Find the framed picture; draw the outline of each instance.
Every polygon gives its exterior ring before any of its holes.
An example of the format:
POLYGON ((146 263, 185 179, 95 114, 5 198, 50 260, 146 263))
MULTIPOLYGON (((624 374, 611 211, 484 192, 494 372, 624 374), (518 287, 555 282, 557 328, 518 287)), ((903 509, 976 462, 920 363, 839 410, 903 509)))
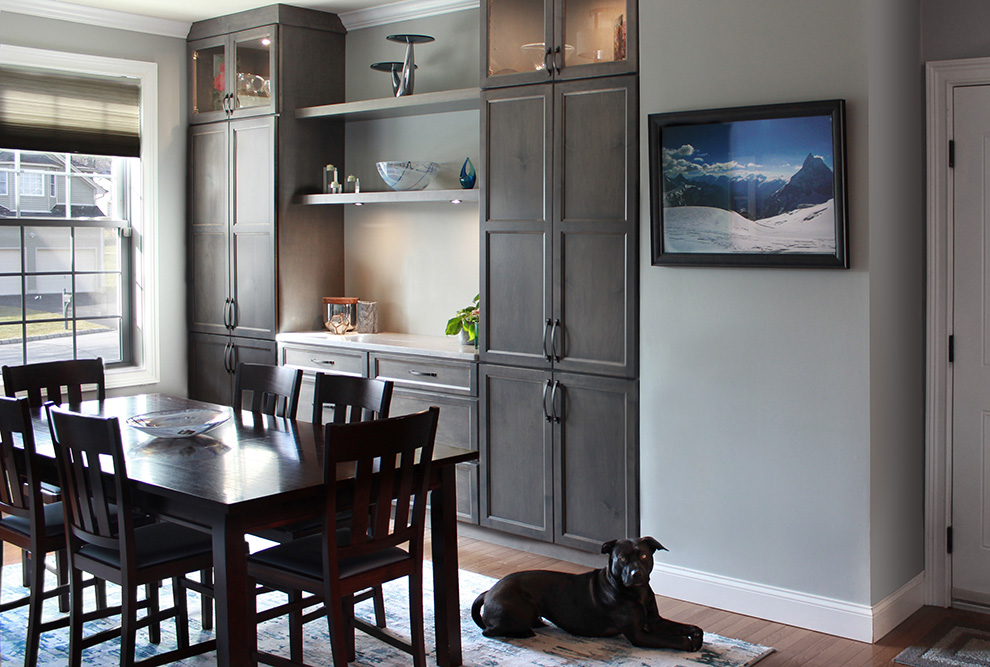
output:
POLYGON ((844 140, 844 100, 819 101, 649 115, 652 264, 657 265, 683 265, 848 268, 844 140))

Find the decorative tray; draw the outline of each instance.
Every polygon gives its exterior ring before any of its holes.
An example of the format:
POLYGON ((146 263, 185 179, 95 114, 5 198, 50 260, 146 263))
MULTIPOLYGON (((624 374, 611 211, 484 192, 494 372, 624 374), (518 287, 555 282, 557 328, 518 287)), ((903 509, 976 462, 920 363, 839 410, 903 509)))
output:
POLYGON ((225 411, 210 409, 186 409, 146 413, 130 417, 125 421, 128 425, 149 435, 157 437, 172 438, 192 437, 206 432, 227 421, 230 416, 229 411, 225 411))

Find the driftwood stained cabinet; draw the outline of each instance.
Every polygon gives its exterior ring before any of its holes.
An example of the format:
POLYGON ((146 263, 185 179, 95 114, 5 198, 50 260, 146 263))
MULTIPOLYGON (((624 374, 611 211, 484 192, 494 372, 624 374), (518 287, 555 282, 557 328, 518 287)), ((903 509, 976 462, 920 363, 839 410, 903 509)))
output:
MULTIPOLYGON (((507 85, 532 81, 535 75, 489 71, 482 97, 483 160, 480 223, 482 317, 479 336, 481 413, 479 497, 481 526, 595 553, 606 540, 638 534, 638 79, 636 75, 600 76, 635 69, 635 53, 624 57, 578 66, 554 65, 551 53, 541 77, 549 83, 507 85)), ((548 1, 546 21, 556 26, 546 38, 572 45, 562 13, 587 3, 548 1)), ((535 11, 533 3, 488 1, 489 22, 508 10, 535 11)), ((618 2, 608 10, 635 20, 635 3, 618 2)), ((485 41, 483 58, 496 52, 493 36, 485 41)))
POLYGON ((283 5, 273 5, 192 24, 189 35, 191 101, 188 179, 187 275, 190 342, 190 397, 230 404, 234 370, 239 361, 276 363, 275 338, 276 332, 321 329, 321 297, 343 292, 343 212, 332 208, 293 206, 292 198, 322 190, 322 166, 343 158, 343 129, 339 123, 302 123, 294 117, 295 107, 343 100, 344 29, 337 15, 283 5), (319 76, 314 76, 313 63, 320 63, 319 76))

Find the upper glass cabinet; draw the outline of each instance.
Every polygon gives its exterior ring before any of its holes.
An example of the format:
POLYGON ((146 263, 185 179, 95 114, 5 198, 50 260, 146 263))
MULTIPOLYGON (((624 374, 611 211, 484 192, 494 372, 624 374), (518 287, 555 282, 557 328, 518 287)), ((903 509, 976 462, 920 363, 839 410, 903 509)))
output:
POLYGON ((198 123, 243 116, 276 113, 276 37, 275 26, 266 26, 217 37, 194 41, 189 44, 191 68, 191 102, 190 123, 198 123))
POLYGON ((486 23, 483 30, 483 87, 489 87, 620 74, 636 71, 638 50, 636 24, 638 3, 634 0, 545 0, 541 3, 533 0, 486 0, 486 23))

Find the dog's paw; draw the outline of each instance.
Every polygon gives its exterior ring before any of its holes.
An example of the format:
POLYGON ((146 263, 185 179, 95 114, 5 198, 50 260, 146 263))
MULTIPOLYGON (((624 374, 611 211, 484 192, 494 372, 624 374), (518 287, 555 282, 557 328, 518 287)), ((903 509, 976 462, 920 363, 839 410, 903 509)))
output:
POLYGON ((704 634, 700 627, 693 626, 687 635, 688 642, 689 640, 690 650, 693 652, 700 650, 703 644, 704 634))

